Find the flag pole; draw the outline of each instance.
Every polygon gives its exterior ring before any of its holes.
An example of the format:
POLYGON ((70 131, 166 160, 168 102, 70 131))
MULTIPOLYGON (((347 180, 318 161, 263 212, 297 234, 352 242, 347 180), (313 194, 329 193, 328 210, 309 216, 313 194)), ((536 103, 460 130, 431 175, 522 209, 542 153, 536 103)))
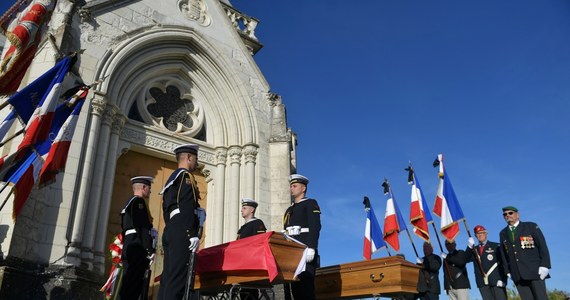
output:
MULTIPOLYGON (((4 200, 0 207, 0 211, 1 211, 7 202, 8 198, 9 199, 13 192, 13 189, 11 189, 9 193, 5 199, 4 200)), ((8 185, 8 183, 5 183, 5 184, 0 191, 0 193, 3 192, 8 185)))
MULTIPOLYGON (((481 274, 483 278, 484 278, 486 274, 482 265, 480 256, 478 252, 476 251, 474 247, 471 248, 471 250, 476 259, 476 263, 481 274)), ((472 238, 466 219, 464 217, 463 222, 469 238, 472 238)))
POLYGON ((25 128, 21 128, 18 132, 15 133, 7 139, 3 141, 0 143, 0 147, 2 147, 7 143, 18 136, 25 132, 25 128))
POLYGON ((418 251, 417 250, 410 233, 407 227, 406 230, 406 231, 412 245, 414 252, 417 258, 418 257, 419 257, 418 251))

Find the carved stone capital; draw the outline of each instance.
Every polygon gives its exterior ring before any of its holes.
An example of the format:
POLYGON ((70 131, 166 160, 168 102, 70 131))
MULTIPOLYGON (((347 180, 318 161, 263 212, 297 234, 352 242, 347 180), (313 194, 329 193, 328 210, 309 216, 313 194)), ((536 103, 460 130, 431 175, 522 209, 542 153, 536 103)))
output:
POLYGON ((216 165, 225 164, 227 159, 228 150, 224 148, 217 148, 216 151, 215 155, 216 157, 216 165))
POLYGON ((115 134, 120 135, 121 132, 127 119, 121 112, 117 112, 113 119, 112 128, 112 133, 115 134))
POLYGON ((104 124, 110 126, 113 124, 114 117, 117 112, 117 108, 115 106, 107 105, 106 106, 102 117, 103 123, 104 124))
POLYGON ((104 98, 98 97, 96 96, 91 102, 91 113, 99 117, 102 117, 105 111, 105 109, 107 102, 104 98))
POLYGON ((228 150, 228 154, 230 157, 230 164, 239 164, 242 155, 242 151, 240 147, 233 147, 228 150))
POLYGON ((253 145, 249 145, 244 149, 243 154, 245 158, 245 162, 246 164, 251 163, 255 163, 257 154, 258 154, 257 147, 253 145))

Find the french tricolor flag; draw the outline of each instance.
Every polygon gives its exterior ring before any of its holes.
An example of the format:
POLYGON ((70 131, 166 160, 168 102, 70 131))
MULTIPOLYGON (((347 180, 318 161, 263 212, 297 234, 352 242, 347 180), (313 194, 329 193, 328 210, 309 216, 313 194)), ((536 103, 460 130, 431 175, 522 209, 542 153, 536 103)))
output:
MULTIPOLYGON (((57 114, 56 118, 65 118, 65 122, 60 127, 55 138, 52 143, 40 173, 40 178, 39 185, 44 186, 54 181, 57 174, 65 168, 68 154, 72 139, 77 123, 84 101, 88 93, 88 88, 82 88, 71 100, 63 104, 64 105, 73 107, 71 114, 59 113, 57 114)), ((59 123, 59 120, 54 120, 54 123, 59 123)))
POLYGON ((18 147, 18 158, 21 158, 28 148, 47 139, 49 134, 57 103, 61 93, 61 85, 70 66, 71 59, 70 57, 66 57, 55 65, 58 71, 51 83, 49 90, 43 96, 26 126, 24 138, 18 147))
POLYGON ((13 216, 14 220, 18 216, 33 188, 38 177, 43 161, 39 154, 34 151, 29 154, 26 159, 14 173, 8 178, 7 183, 14 185, 13 190, 15 195, 13 205, 13 216))
POLYGON ((465 218, 454 191, 449 177, 443 165, 443 155, 439 153, 438 157, 434 163, 434 166, 439 166, 439 183, 433 211, 437 216, 441 218, 441 232, 448 241, 454 241, 459 232, 459 226, 458 222, 465 218))
POLYGON ((366 260, 371 260, 372 254, 381 249, 387 247, 383 239, 383 234, 374 212, 370 204, 368 197, 365 197, 364 200, 365 209, 367 214, 364 239, 363 255, 366 260))
POLYGON ((399 237, 399 233, 404 230, 406 230, 406 225, 398 206, 394 198, 391 190, 386 179, 382 185, 384 188, 384 192, 387 197, 386 211, 385 215, 384 224, 384 241, 388 244, 396 251, 400 251, 399 237))
POLYGON ((418 179, 415 174, 411 166, 409 166, 407 170, 409 171, 408 183, 412 185, 411 190, 410 222, 414 228, 414 233, 419 237, 425 241, 429 242, 430 240, 428 226, 429 223, 433 222, 433 220, 430 213, 418 179))

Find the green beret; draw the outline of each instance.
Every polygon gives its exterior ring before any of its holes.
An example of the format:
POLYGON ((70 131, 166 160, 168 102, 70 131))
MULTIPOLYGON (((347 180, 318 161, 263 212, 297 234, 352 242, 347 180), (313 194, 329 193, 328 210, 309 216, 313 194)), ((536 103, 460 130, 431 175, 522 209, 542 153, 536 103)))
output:
POLYGON ((509 210, 511 211, 518 212, 518 209, 516 207, 512 206, 507 206, 505 207, 502 208, 503 213, 505 211, 509 211, 509 210))

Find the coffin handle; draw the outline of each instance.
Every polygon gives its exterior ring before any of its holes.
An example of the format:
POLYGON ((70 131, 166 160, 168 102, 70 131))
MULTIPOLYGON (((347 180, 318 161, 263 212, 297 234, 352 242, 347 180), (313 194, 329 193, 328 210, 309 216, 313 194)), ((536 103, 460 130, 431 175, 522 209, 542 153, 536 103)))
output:
POLYGON ((374 274, 370 274, 370 278, 372 282, 377 283, 381 282, 382 281, 384 277, 384 273, 380 273, 379 276, 379 278, 376 278, 374 274))

